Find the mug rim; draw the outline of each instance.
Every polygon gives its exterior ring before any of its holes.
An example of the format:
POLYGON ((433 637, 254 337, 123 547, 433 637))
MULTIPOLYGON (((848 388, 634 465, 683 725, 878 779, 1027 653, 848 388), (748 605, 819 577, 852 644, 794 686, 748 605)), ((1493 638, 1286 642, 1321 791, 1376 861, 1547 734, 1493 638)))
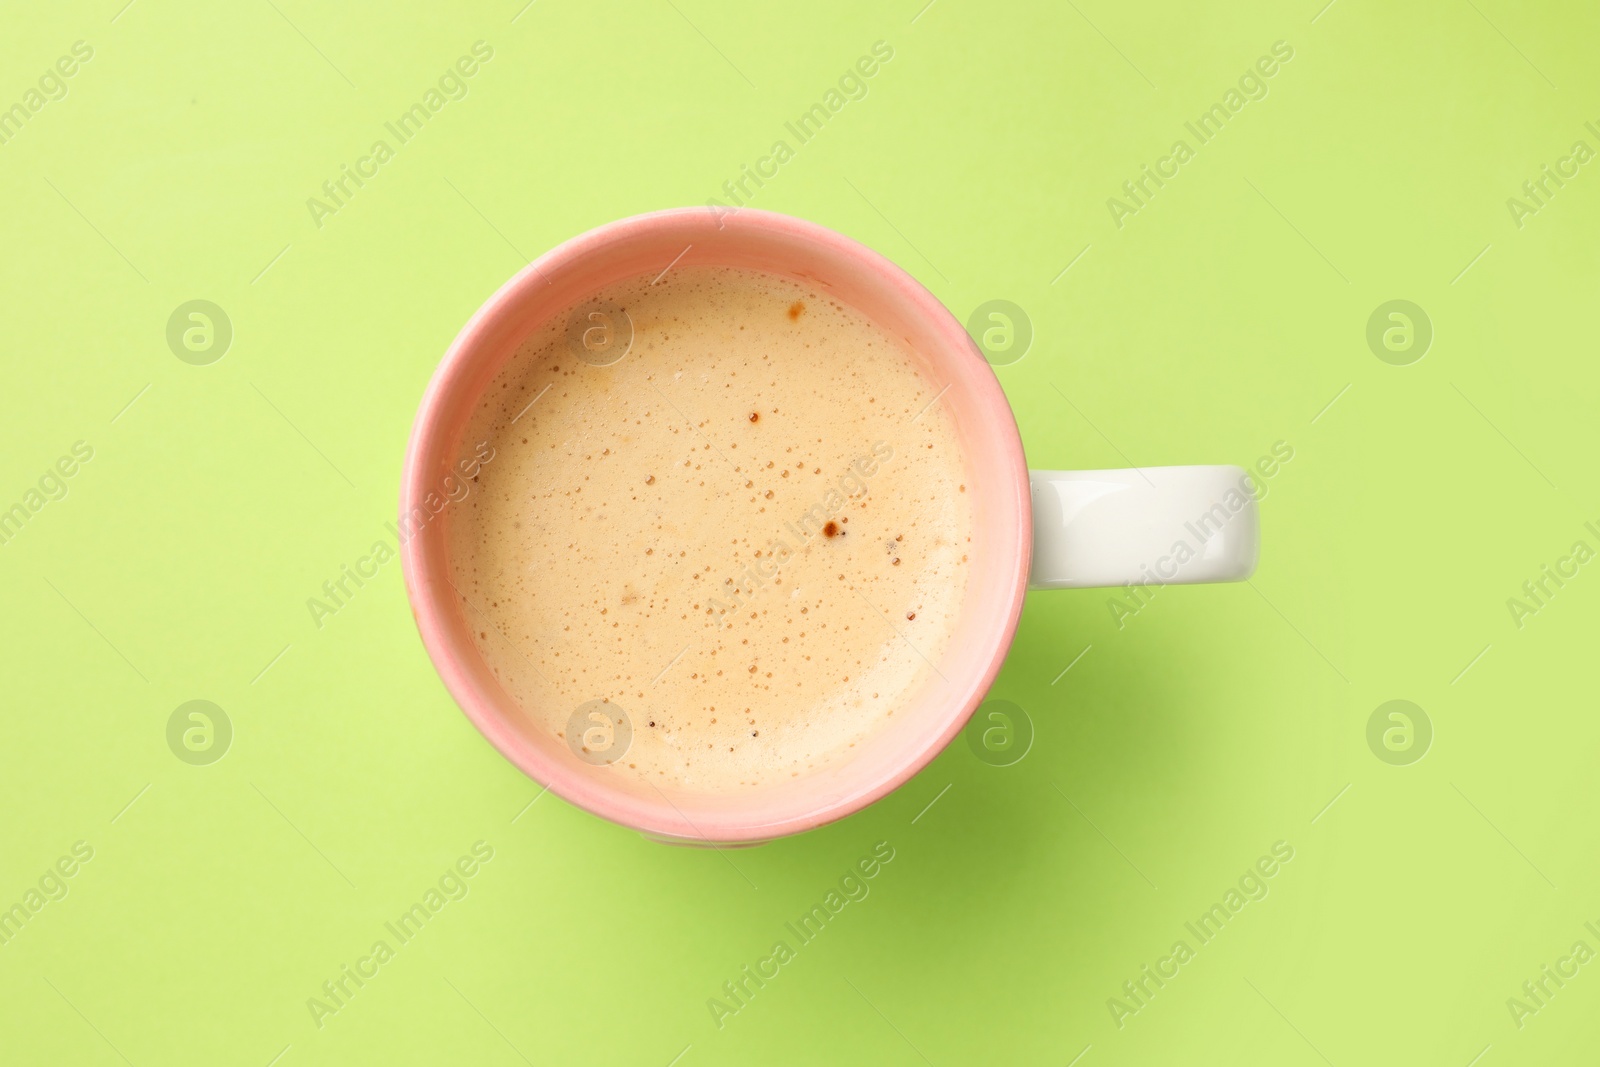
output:
POLYGON ((439 414, 496 339, 517 324, 519 310, 564 269, 603 247, 676 229, 691 231, 713 219, 717 230, 744 230, 806 241, 876 277, 938 337, 940 352, 924 355, 938 365, 964 354, 982 367, 966 379, 982 417, 1001 437, 998 461, 972 473, 973 477, 1004 478, 1004 513, 985 517, 1011 527, 1009 582, 986 590, 985 597, 998 604, 1003 625, 990 631, 988 656, 941 721, 892 768, 842 795, 818 797, 810 809, 775 819, 740 818, 734 793, 723 817, 690 819, 663 793, 661 804, 641 803, 621 790, 605 787, 518 741, 497 702, 482 690, 460 660, 450 614, 459 611, 446 583, 429 580, 432 538, 416 535, 402 540, 401 556, 408 600, 422 641, 438 674, 463 714, 513 766, 568 802, 605 819, 667 841, 711 845, 756 843, 813 829, 852 814, 894 791, 924 769, 961 731, 994 682, 1013 641, 1023 605, 1032 550, 1032 518, 1028 471, 1013 411, 992 369, 955 316, 924 286, 887 257, 821 224, 752 207, 714 213, 710 208, 684 207, 653 211, 608 222, 564 241, 528 264, 492 294, 459 331, 433 373, 414 418, 402 468, 399 507, 402 524, 436 487, 439 462, 457 444, 445 432, 451 424, 439 414))

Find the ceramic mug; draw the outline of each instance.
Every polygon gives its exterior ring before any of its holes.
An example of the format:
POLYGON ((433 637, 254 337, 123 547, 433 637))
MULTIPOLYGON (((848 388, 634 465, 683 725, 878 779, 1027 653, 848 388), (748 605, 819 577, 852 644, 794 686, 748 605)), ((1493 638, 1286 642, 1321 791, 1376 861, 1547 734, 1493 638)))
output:
POLYGON ((687 208, 655 212, 606 224, 554 248, 516 275, 480 308, 452 343, 424 394, 409 442, 401 485, 402 557, 408 595, 423 642, 448 690, 477 729, 515 766, 572 804, 661 840, 714 845, 757 843, 835 821, 881 798, 920 771, 957 735, 992 684, 1012 641, 1027 589, 1242 580, 1254 570, 1259 525, 1251 477, 1235 466, 1152 467, 1104 471, 1028 471, 1017 426, 998 379, 964 328, 930 292, 881 254, 820 225, 765 211, 716 212, 687 208), (664 271, 668 266, 727 265, 789 276, 852 306, 906 342, 949 410, 965 460, 974 519, 967 594, 947 650, 925 684, 877 735, 859 744, 850 758, 779 785, 732 794, 669 793, 609 767, 586 764, 557 736, 533 724, 496 680, 473 644, 471 609, 451 585, 440 485, 455 472, 469 416, 492 379, 531 331, 618 280, 664 271))

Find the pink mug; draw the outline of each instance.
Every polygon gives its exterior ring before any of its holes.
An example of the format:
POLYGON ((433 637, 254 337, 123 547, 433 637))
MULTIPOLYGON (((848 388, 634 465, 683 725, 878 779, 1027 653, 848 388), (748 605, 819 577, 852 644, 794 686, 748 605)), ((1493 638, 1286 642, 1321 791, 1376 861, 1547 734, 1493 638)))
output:
POLYGON ((879 253, 818 224, 755 209, 721 212, 686 207, 619 220, 569 240, 536 260, 496 292, 466 324, 444 357, 422 398, 405 457, 400 498, 403 566, 410 603, 425 646, 446 686, 468 718, 508 760, 551 791, 588 811, 663 841, 714 845, 753 844, 820 826, 857 811, 898 787, 922 769, 957 735, 991 686, 1013 639, 1026 589, 1244 580, 1254 569, 1259 542, 1254 480, 1234 466, 1166 467, 1103 471, 1028 471, 1016 423, 998 380, 966 330, 928 290, 879 253), (928 681, 876 736, 860 744, 850 758, 779 785, 733 794, 673 793, 577 757, 561 739, 533 724, 496 681, 473 643, 471 609, 451 586, 445 525, 450 519, 441 486, 457 476, 467 421, 484 389, 531 331, 618 280, 661 272, 670 265, 732 265, 796 278, 853 307, 907 342, 950 410, 969 473, 974 522, 968 591, 948 649, 928 681))

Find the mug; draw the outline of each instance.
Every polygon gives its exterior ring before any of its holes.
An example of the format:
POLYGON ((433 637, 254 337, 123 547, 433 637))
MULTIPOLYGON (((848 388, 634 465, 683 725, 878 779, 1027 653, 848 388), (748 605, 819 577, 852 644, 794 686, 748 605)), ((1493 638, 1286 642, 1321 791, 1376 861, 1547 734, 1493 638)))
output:
POLYGON ((966 330, 930 292, 887 258, 821 225, 766 211, 681 208, 614 221, 568 241, 531 263, 494 294, 465 325, 443 358, 422 398, 404 460, 400 500, 403 567, 409 600, 423 643, 448 690, 471 722, 512 764, 562 798, 590 812, 663 841, 720 846, 758 843, 839 820, 889 793, 921 770, 959 733, 997 676, 1014 635, 1027 589, 1239 581, 1252 574, 1258 551, 1258 520, 1252 478, 1236 466, 1174 466, 1091 471, 1028 470, 1016 422, 995 374, 966 330), (629 278, 692 265, 732 266, 788 276, 856 309, 906 343, 951 415, 965 463, 974 519, 967 592, 947 649, 926 682, 875 736, 858 744, 849 758, 778 785, 729 794, 673 792, 578 758, 563 740, 533 724, 491 674, 472 640, 472 607, 452 586, 445 529, 450 517, 439 487, 455 475, 468 420, 483 392, 526 337, 556 315, 568 315, 605 286, 629 278))

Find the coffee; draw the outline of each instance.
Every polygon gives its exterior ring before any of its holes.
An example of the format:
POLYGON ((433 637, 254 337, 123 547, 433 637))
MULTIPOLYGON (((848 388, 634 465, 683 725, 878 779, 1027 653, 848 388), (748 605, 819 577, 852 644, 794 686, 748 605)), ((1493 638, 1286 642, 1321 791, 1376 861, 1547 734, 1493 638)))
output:
POLYGON ((524 712, 583 758, 669 789, 725 793, 775 784, 831 764, 883 728, 921 686, 942 684, 937 671, 965 596, 972 525, 962 454, 939 390, 904 344, 854 309, 797 280, 734 268, 680 267, 615 284, 534 332, 487 387, 466 436, 495 449, 469 494, 447 512, 452 581, 483 659, 524 712))

